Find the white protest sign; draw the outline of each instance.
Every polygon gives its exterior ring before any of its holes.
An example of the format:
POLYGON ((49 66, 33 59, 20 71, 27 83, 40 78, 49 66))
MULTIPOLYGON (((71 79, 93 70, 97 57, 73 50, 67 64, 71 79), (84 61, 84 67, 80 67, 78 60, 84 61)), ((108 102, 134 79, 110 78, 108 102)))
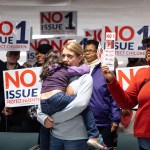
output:
MULTIPOLYGON (((150 66, 139 66, 137 67, 132 67, 120 68, 116 68, 116 73, 117 79, 121 87, 125 90, 126 90, 133 79, 137 71, 142 68, 146 68, 150 66)), ((138 105, 133 108, 135 109, 139 108, 138 107, 138 105)))
POLYGON ((28 21, 16 21, 4 20, 0 20, 0 52, 1 50, 12 51, 27 51, 29 50, 30 38, 30 25, 28 21))
POLYGON ((117 79, 119 83, 124 90, 126 90, 130 83, 133 79, 137 71, 142 68, 146 68, 149 66, 139 66, 137 67, 132 67, 120 68, 116 68, 116 73, 117 79))
POLYGON ((86 37, 92 36, 92 39, 96 40, 100 42, 101 42, 101 37, 102 29, 96 29, 94 30, 84 30, 85 36, 86 37))
POLYGON ((37 105, 39 102, 40 98, 41 86, 41 82, 38 81, 40 81, 39 76, 41 69, 40 67, 34 67, 36 68, 32 68, 20 69, 4 71, 3 73, 4 79, 4 84, 5 102, 5 106, 8 107, 17 107, 22 106, 37 105))
POLYGON ((62 38, 56 39, 58 38, 52 38, 46 39, 48 38, 42 39, 32 39, 30 43, 30 51, 28 53, 27 58, 27 62, 32 65, 33 64, 36 62, 35 54, 39 45, 42 44, 48 44, 52 45, 52 46, 54 50, 58 50, 60 53, 63 46, 64 45, 69 41, 71 40, 75 40, 76 41, 82 45, 84 45, 88 39, 89 38, 85 38, 80 36, 69 36, 71 37, 62 38))
POLYGON ((102 29, 102 48, 103 46, 105 50, 105 46, 106 46, 104 42, 105 42, 106 33, 109 32, 114 32, 116 33, 115 42, 115 53, 117 57, 121 57, 124 56, 129 57, 133 57, 144 58, 145 56, 145 49, 146 47, 141 42, 143 38, 147 38, 150 34, 150 26, 144 25, 146 26, 140 25, 135 26, 129 25, 116 26, 110 25, 112 26, 103 26, 102 29))
POLYGON ((52 35, 57 34, 77 34, 77 11, 51 11, 49 12, 41 12, 40 15, 40 22, 41 30, 41 34, 54 34, 52 35))
POLYGON ((114 65, 115 53, 115 49, 114 45, 115 41, 115 33, 113 32, 108 32, 106 33, 106 37, 105 44, 106 42, 105 46, 106 44, 104 51, 104 56, 102 62, 102 64, 104 64, 108 66, 110 70, 114 70, 114 65))

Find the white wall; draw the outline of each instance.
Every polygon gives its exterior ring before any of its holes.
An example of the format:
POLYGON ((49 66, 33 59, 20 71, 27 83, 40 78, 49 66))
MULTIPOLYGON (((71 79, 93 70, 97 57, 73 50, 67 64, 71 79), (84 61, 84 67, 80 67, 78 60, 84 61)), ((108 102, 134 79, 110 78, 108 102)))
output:
MULTIPOLYGON (((17 0, 0 0, 0 19, 10 19, 15 20, 19 19, 26 20, 30 20, 34 35, 40 34, 39 15, 40 11, 62 11, 69 10, 74 11, 72 10, 78 11, 78 35, 84 35, 84 29, 96 29, 100 28, 104 25, 149 25, 150 23, 149 17, 150 13, 150 9, 149 8, 150 4, 150 0, 58 0, 54 1, 50 0, 42 0, 44 1, 36 0, 29 1, 17 0)), ((126 62, 126 58, 117 58, 120 60, 125 60, 126 62)), ((2 54, 0 58, 0 59, 4 59, 2 54)), ((24 61, 24 56, 20 61, 24 61)))

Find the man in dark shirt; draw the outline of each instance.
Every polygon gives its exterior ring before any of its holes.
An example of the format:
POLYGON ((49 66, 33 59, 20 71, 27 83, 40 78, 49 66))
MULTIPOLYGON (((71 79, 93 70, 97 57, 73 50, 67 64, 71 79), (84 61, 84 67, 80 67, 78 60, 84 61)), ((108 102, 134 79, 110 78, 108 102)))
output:
POLYGON ((1 112, 4 106, 4 103, 3 99, 4 95, 3 88, 3 71, 5 70, 5 66, 3 61, 1 59, 0 62, 0 112, 1 112))
POLYGON ((18 62, 18 61, 20 57, 20 52, 18 51, 8 51, 6 54, 7 61, 5 62, 1 62, 0 60, 0 112, 1 118, 0 131, 21 132, 28 132, 32 130, 32 126, 30 122, 27 117, 27 108, 29 107, 17 107, 9 108, 5 107, 4 89, 3 84, 3 71, 7 70, 20 69, 25 67, 20 66, 18 62))

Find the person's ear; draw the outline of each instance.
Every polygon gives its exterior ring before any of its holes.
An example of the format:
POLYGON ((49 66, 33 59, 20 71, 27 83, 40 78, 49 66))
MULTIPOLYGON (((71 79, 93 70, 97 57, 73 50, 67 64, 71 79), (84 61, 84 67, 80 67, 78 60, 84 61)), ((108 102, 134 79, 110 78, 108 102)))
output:
POLYGON ((79 63, 82 61, 83 57, 81 54, 79 57, 79 63))

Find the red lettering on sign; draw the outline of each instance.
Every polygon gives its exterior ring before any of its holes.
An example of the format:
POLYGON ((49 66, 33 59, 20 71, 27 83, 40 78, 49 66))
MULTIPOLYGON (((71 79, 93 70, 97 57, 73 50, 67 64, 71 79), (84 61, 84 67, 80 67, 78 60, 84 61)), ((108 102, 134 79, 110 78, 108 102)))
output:
POLYGON ((128 70, 130 71, 130 78, 127 77, 126 74, 123 74, 125 73, 120 70, 118 70, 118 80, 122 88, 123 86, 123 78, 129 85, 132 79, 133 81, 134 75, 133 69, 128 70))
POLYGON ((34 49, 36 51, 38 46, 37 41, 38 40, 34 40, 34 42, 30 42, 30 48, 31 46, 33 50, 34 49))
POLYGON ((87 31, 85 33, 86 37, 91 36, 93 36, 93 39, 96 40, 101 41, 101 36, 102 30, 96 31, 98 30, 93 30, 93 35, 87 31))
POLYGON ((121 28, 119 32, 119 36, 121 40, 126 41, 130 41, 134 36, 134 29, 132 27, 128 26, 125 26, 121 28), (129 30, 130 32, 129 37, 123 37, 123 34, 124 30, 129 30))
POLYGON ((52 14, 52 20, 54 23, 58 23, 62 21, 63 17, 61 13, 57 12, 56 12, 52 14))
POLYGON ((33 40, 32 44, 30 41, 30 45, 32 48, 33 49, 36 51, 39 45, 44 44, 50 44, 50 40, 48 39, 42 39, 38 41, 36 40, 37 39, 33 40))
POLYGON ((49 12, 47 13, 40 13, 41 23, 44 23, 46 21, 48 23, 53 23, 51 22, 55 23, 58 23, 62 21, 63 17, 63 15, 59 12, 55 12, 51 13, 53 12, 49 12))
POLYGON ((105 35, 104 39, 106 39, 106 32, 115 32, 116 34, 115 41, 119 40, 118 39, 118 26, 115 26, 115 31, 113 31, 107 26, 105 26, 105 35))
POLYGON ((20 80, 23 86, 28 87, 29 87, 33 86, 36 82, 36 76, 35 72, 34 72, 31 70, 26 70, 22 72, 20 76, 20 80), (30 74, 32 76, 32 80, 31 83, 27 83, 25 82, 24 77, 26 74, 30 74))
POLYGON ((21 87, 20 86, 20 84, 21 84, 26 87, 30 87, 34 85, 36 82, 36 76, 35 72, 34 72, 31 70, 24 70, 22 73, 21 72, 19 77, 19 71, 15 71, 15 79, 12 75, 11 77, 11 73, 6 72, 5 75, 5 81, 6 89, 9 89, 10 87, 10 83, 11 83, 17 88, 21 87), (27 74, 30 74, 31 75, 30 79, 31 77, 31 81, 30 83, 26 83, 25 79, 25 75, 27 74))
POLYGON ((129 26, 125 26, 121 28, 120 29, 119 31, 118 26, 117 27, 116 25, 114 30, 116 31, 112 31, 107 25, 105 28, 105 40, 106 38, 106 32, 115 32, 116 34, 115 41, 118 41, 118 37, 119 38, 124 41, 129 41, 133 39, 135 32, 134 34, 134 29, 133 28, 129 26), (123 33, 125 30, 129 30, 130 31, 130 35, 129 33, 128 37, 124 37, 123 33))
POLYGON ((14 77, 13 77, 7 72, 5 72, 5 81, 6 89, 9 89, 9 85, 11 85, 9 83, 10 81, 14 84, 16 88, 19 88, 20 84, 19 83, 19 75, 17 70, 15 73, 15 78, 16 76, 15 80, 14 77))
POLYGON ((44 23, 45 19, 49 24, 51 21, 51 16, 50 18, 51 14, 52 13, 47 13, 48 16, 47 17, 45 13, 40 13, 41 23, 44 23))
MULTIPOLYGON (((12 23, 7 21, 4 21, 0 23, 0 34, 7 36, 11 34, 12 34, 13 30, 13 24, 12 23), (2 30, 4 29, 3 26, 9 26, 9 30, 8 31, 2 30)), ((6 29, 6 28, 5 27, 5 29, 6 29)))
POLYGON ((92 36, 87 30, 85 33, 86 37, 91 36, 92 36))

